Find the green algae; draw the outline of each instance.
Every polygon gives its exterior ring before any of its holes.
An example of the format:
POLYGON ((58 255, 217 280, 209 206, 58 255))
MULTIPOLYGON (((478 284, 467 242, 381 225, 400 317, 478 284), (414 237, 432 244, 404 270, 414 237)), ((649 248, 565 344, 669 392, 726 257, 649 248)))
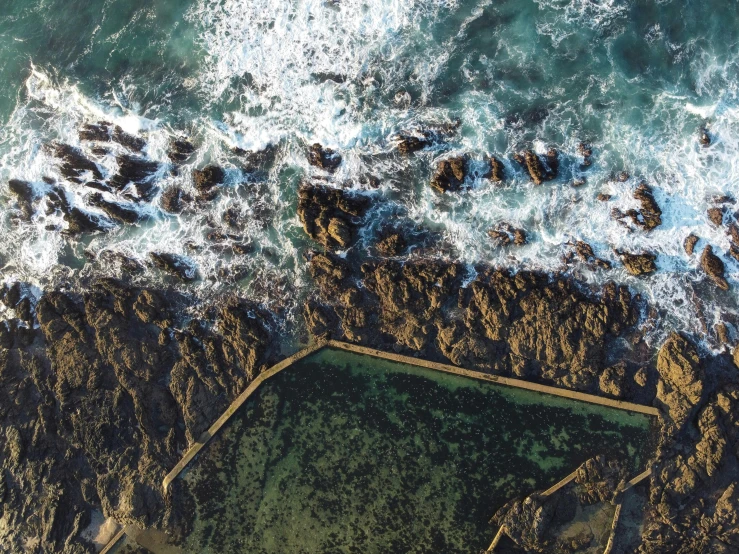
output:
POLYGON ((494 534, 488 519, 508 500, 554 484, 594 454, 605 454, 625 461, 633 474, 641 470, 650 448, 650 417, 346 352, 324 349, 271 378, 251 397, 190 468, 183 481, 192 506, 193 529, 185 541, 186 552, 311 553, 401 553, 420 552, 473 553, 485 548, 494 534))

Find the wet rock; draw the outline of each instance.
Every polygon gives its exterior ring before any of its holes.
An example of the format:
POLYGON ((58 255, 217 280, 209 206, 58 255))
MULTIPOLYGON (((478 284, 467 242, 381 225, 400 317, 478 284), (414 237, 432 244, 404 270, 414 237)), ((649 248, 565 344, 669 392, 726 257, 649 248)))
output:
POLYGON ((223 216, 223 220, 225 224, 234 229, 238 229, 241 228, 241 214, 239 209, 232 207, 225 210, 223 216))
POLYGON ((582 142, 578 145, 578 153, 584 158, 581 164, 581 168, 585 169, 592 165, 592 157, 593 153, 592 148, 589 144, 582 142))
POLYGON ((547 167, 536 153, 530 150, 526 150, 522 153, 516 154, 513 158, 524 167, 535 185, 540 185, 544 182, 554 179, 557 174, 559 164, 558 159, 558 153, 555 149, 551 149, 546 153, 547 164, 552 164, 547 167))
POLYGON ((102 180, 103 176, 96 164, 84 156, 80 150, 69 145, 61 143, 56 143, 51 146, 52 154, 61 161, 60 171, 64 177, 70 180, 78 180, 82 178, 86 172, 91 172, 95 179, 102 180))
MULTIPOLYGON (((108 181, 115 189, 121 190, 130 183, 142 184, 153 176, 159 169, 159 163, 139 157, 128 155, 122 155, 117 157, 118 169, 118 173, 108 181)), ((141 189, 148 193, 150 189, 141 189)))
POLYGON ((459 156, 438 162, 436 170, 430 182, 431 187, 437 192, 441 194, 448 192, 456 192, 463 188, 466 175, 468 156, 459 156))
POLYGON ((422 150, 432 145, 433 144, 433 140, 430 134, 423 134, 422 136, 406 135, 399 135, 397 138, 397 150, 404 155, 408 155, 422 150))
POLYGON ((604 269, 610 269, 611 266, 610 262, 597 257, 594 252, 591 246, 583 241, 576 241, 574 244, 576 254, 581 261, 591 267, 598 267, 604 269))
POLYGON ((338 168, 342 161, 341 155, 329 148, 324 148, 321 144, 315 143, 308 149, 308 160, 310 165, 320 168, 331 173, 333 173, 338 168))
POLYGON ((611 200, 612 196, 612 195, 604 193, 599 193, 597 197, 597 200, 601 202, 605 202, 611 200))
POLYGON ((407 247, 407 244, 402 234, 398 230, 392 229, 387 229, 382 232, 378 241, 375 247, 380 255, 387 256, 397 256, 403 253, 407 247))
POLYGON ((121 145, 134 152, 141 152, 146 145, 145 140, 139 137, 137 137, 125 132, 120 126, 116 126, 113 131, 112 138, 113 141, 121 145))
POLYGON ((168 188, 161 194, 160 203, 162 209, 170 213, 177 214, 181 213, 185 209, 186 205, 193 201, 192 196, 187 193, 180 187, 175 185, 168 188))
POLYGON ((134 258, 121 252, 109 250, 103 250, 100 255, 103 259, 118 266, 125 274, 137 274, 141 273, 145 270, 145 266, 141 262, 134 258))
POLYGON ((274 162, 277 152, 277 146, 271 144, 261 150, 255 151, 249 151, 236 147, 232 149, 233 153, 239 156, 243 159, 243 165, 244 171, 252 173, 261 169, 265 169, 274 162))
POLYGON ((488 231, 488 235, 496 246, 507 246, 511 244, 517 245, 519 246, 527 244, 527 236, 525 230, 513 226, 507 223, 502 223, 493 228, 488 231))
POLYGON ((690 233, 685 239, 683 243, 683 247, 687 255, 692 256, 694 253, 695 247, 700 238, 695 235, 690 233))
POLYGON ((123 223, 133 224, 143 219, 142 215, 134 206, 106 200, 101 193, 94 193, 88 197, 88 202, 92 205, 102 210, 113 220, 123 223))
POLYGON ((700 266, 711 280, 715 283, 717 287, 723 290, 728 290, 730 287, 724 276, 725 267, 723 262, 713 253, 713 249, 711 245, 707 245, 703 251, 700 260, 700 266))
POLYGON ((636 276, 648 274, 655 272, 657 269, 655 262, 657 256, 653 254, 649 253, 634 254, 619 250, 614 251, 619 256, 627 271, 632 275, 636 276))
POLYGON ((104 192, 113 192, 113 189, 109 186, 105 184, 98 181, 89 181, 84 184, 85 187, 97 190, 104 192))
POLYGON ((201 170, 193 170, 193 180, 195 188, 202 193, 206 193, 215 187, 223 183, 225 179, 225 173, 223 169, 217 166, 210 165, 201 170))
POLYGON ((73 207, 65 213, 64 218, 67 226, 64 232, 69 235, 75 236, 83 233, 87 233, 105 231, 112 227, 112 223, 108 220, 102 217, 83 211, 76 207, 73 207))
POLYGON ((314 240, 333 250, 346 248, 352 244, 356 237, 356 225, 355 220, 363 216, 370 202, 366 197, 341 190, 319 185, 313 185, 304 183, 299 192, 298 214, 306 233, 314 240))
POLYGON ((710 222, 716 227, 721 227, 723 224, 724 212, 722 208, 718 207, 713 207, 707 210, 707 216, 710 222))
POLYGON ((573 180, 572 185, 573 187, 578 188, 583 186, 587 184, 587 180, 584 178, 577 178, 573 180))
POLYGON ((641 208, 640 212, 641 218, 637 223, 641 225, 647 231, 655 228, 662 224, 661 216, 662 212, 654 198, 652 190, 647 184, 642 182, 635 190, 633 197, 641 203, 641 208))
POLYGON ((489 163, 490 169, 487 176, 492 182, 496 183, 500 183, 504 181, 505 177, 505 171, 504 166, 500 160, 493 156, 490 156, 489 163))
POLYGON ((705 128, 700 130, 698 141, 699 139, 699 144, 703 147, 707 147, 711 145, 712 141, 710 136, 705 128))
POLYGON ((109 125, 103 121, 97 124, 84 124, 82 128, 78 131, 80 141, 106 142, 110 141, 110 132, 109 125))
POLYGON ((34 206, 34 201, 37 200, 38 196, 33 186, 28 182, 15 179, 11 179, 8 183, 10 192, 16 196, 18 205, 24 220, 30 220, 35 211, 34 206))
POLYGON ((191 282, 197 280, 197 268, 189 258, 172 253, 162 252, 150 252, 149 256, 157 268, 176 277, 182 281, 187 282, 191 282))
POLYGON ((196 151, 193 145, 189 140, 182 138, 172 139, 169 144, 168 155, 169 159, 174 163, 183 163, 196 151))

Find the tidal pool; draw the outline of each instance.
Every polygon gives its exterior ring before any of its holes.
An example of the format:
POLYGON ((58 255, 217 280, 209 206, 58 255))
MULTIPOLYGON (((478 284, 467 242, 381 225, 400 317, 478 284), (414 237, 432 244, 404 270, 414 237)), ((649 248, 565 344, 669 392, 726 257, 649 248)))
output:
POLYGON ((199 456, 182 479, 194 523, 184 545, 186 553, 242 552, 252 554, 311 553, 477 553, 487 547, 496 530, 488 525, 489 518, 508 500, 554 484, 591 456, 605 454, 625 461, 634 475, 640 471, 651 451, 651 420, 649 416, 499 385, 348 352, 325 349, 306 358, 265 382, 199 456))

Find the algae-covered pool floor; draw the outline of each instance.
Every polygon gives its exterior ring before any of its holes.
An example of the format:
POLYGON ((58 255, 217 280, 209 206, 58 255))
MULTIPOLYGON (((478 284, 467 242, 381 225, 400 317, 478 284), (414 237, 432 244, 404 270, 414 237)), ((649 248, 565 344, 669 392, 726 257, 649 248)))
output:
POLYGON ((268 554, 295 553, 476 553, 486 548, 495 532, 487 521, 509 499, 552 485, 594 454, 605 454, 629 462, 634 473, 642 468, 650 441, 650 420, 648 416, 499 385, 348 352, 323 349, 266 381, 195 461, 183 479, 194 525, 184 545, 187 552, 268 554))

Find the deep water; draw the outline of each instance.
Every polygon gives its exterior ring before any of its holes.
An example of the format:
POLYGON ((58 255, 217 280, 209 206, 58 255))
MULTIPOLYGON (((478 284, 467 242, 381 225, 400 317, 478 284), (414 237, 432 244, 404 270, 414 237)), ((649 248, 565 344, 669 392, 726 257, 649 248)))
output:
POLYGON ((494 513, 509 500, 551 486, 594 455, 603 454, 623 462, 631 475, 638 474, 651 453, 651 417, 493 384, 345 352, 324 350, 286 369, 263 384, 190 466, 183 482, 195 529, 186 539, 183 551, 195 553, 248 552, 252 554, 353 552, 399 554, 436 552, 474 554, 487 548, 496 530, 487 523, 494 513))
MULTIPOLYGON (((736 321, 736 296, 705 285, 695 257, 683 253, 682 241, 691 231, 715 247, 726 263, 728 281, 737 286, 737 263, 727 256, 728 237, 708 222, 706 211, 714 197, 739 194, 739 1, 661 0, 375 0, 4 0, 0 9, 0 131, 0 261, 4 280, 23 279, 41 287, 113 270, 98 255, 112 249, 143 260, 154 248, 190 255, 203 278, 189 287, 205 294, 236 286, 276 307, 284 307, 289 322, 310 285, 301 255, 310 247, 295 216, 296 191, 302 177, 327 176, 306 163, 305 146, 316 141, 340 151, 345 158, 332 183, 364 189, 360 177, 374 174, 382 186, 365 192, 377 201, 357 250, 367 250, 380 223, 391 220, 436 233, 429 250, 467 261, 568 272, 595 284, 611 279, 629 284, 662 310, 656 336, 673 327, 703 334, 717 321, 736 321), (79 125, 105 119, 147 139, 146 156, 164 163, 157 179, 161 189, 175 183, 191 189, 190 169, 214 162, 227 167, 227 191, 200 212, 175 217, 161 211, 157 200, 141 209, 150 217, 145 224, 119 226, 102 235, 72 239, 49 227, 65 225, 42 211, 29 222, 19 222, 6 180, 17 177, 40 185, 43 177, 60 178, 57 166, 42 146, 54 139, 77 145, 79 125), (473 176, 471 191, 441 198, 426 185, 436 158, 470 152, 480 175, 484 153, 503 158, 509 182, 503 188, 473 176), (662 226, 649 233, 628 231, 610 216, 612 207, 633 208, 632 191, 643 179, 652 186, 664 213, 662 226), (509 156, 527 146, 542 152, 552 144, 563 153, 559 179, 536 188, 509 156), (393 153, 393 136, 399 132, 456 122, 460 129, 448 141, 409 159, 393 153), (231 255, 205 239, 228 207, 237 207, 248 222, 242 234, 255 245, 251 254, 231 255), (589 241, 597 255, 615 262, 611 271, 563 267, 561 259, 572 240, 589 241), (246 175, 230 151, 234 146, 255 150, 271 143, 279 145, 276 163, 266 173, 246 175), (646 278, 628 277, 612 250, 656 251, 658 272, 646 278), (170 137, 189 135, 200 149, 194 159, 174 176, 165 153, 170 137), (530 244, 517 249, 495 248, 486 232, 502 221, 527 229, 530 244), (582 140, 593 145, 593 166, 582 169, 577 147, 582 140), (236 264, 247 276, 235 284, 220 278, 222 268, 236 264), (696 138, 704 126, 715 142, 703 149, 696 138), (625 183, 612 179, 621 170, 632 175, 625 183), (612 194, 611 202, 598 202, 598 193, 612 194), (571 183, 584 177, 587 185, 574 189, 571 183)), ((85 205, 88 190, 66 183, 74 204, 85 205)), ((106 173, 116 171, 115 150, 98 160, 106 173)), ((158 270, 149 267, 140 281, 161 282, 158 270)))

